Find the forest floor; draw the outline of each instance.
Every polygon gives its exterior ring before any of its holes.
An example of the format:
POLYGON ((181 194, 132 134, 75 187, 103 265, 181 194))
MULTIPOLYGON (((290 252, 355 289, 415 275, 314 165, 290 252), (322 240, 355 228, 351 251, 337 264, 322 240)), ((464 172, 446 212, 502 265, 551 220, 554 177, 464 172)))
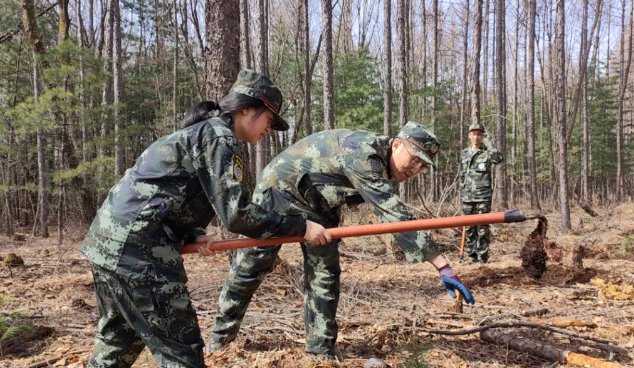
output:
MULTIPOLYGON (((263 283, 251 303, 237 340, 222 351, 205 355, 209 367, 363 367, 368 359, 375 357, 394 367, 412 368, 437 367, 554 367, 553 362, 485 342, 476 334, 449 336, 430 334, 422 329, 454 330, 473 327, 486 318, 486 324, 496 321, 520 321, 551 325, 558 320, 578 320, 595 324, 589 327, 568 327, 569 331, 614 341, 630 352, 634 351, 634 296, 628 288, 634 285, 634 204, 624 204, 615 208, 595 208, 600 216, 593 219, 576 206, 572 212, 573 231, 566 233, 561 230, 560 215, 552 209, 544 211, 550 222, 548 237, 564 250, 563 264, 549 262, 547 271, 538 282, 524 274, 519 257, 520 249, 537 222, 492 226, 491 262, 484 264, 458 264, 459 234, 451 229, 434 231, 434 236, 460 277, 470 288, 477 300, 476 306, 464 306, 464 313, 449 313, 452 301, 440 284, 437 271, 429 264, 405 264, 387 252, 383 237, 374 236, 345 240, 341 247, 341 295, 338 312, 339 338, 337 346, 343 359, 341 364, 316 360, 304 353, 303 312, 301 290, 303 279, 301 250, 297 244, 285 245, 280 254, 283 262, 263 283), (576 244, 587 247, 583 271, 576 270, 571 264, 571 250, 576 244), (547 307, 545 316, 521 317, 524 311, 547 307), (599 289, 596 279, 605 280, 612 288, 599 289)), ((0 236, 0 257, 14 252, 24 259, 25 266, 0 268, 0 295, 6 296, 1 317, 15 311, 22 311, 25 321, 36 326, 34 336, 22 336, 0 345, 0 367, 24 367, 48 360, 48 366, 83 367, 89 358, 98 320, 93 283, 88 261, 78 252, 85 229, 76 228, 66 233, 63 245, 58 247, 55 234, 49 239, 27 237, 26 243, 0 236)), ((226 255, 205 258, 194 255, 185 257, 189 288, 206 342, 213 324, 217 299, 229 267, 226 255)), ((502 330, 538 340, 553 346, 581 352, 598 358, 609 359, 608 353, 579 345, 575 338, 556 333, 517 327, 502 330)), ((155 367, 154 360, 146 348, 133 367, 155 367)), ((618 353, 612 359, 624 365, 634 364, 626 354, 618 353)), ((345 219, 345 225, 358 225, 360 211, 345 219)))

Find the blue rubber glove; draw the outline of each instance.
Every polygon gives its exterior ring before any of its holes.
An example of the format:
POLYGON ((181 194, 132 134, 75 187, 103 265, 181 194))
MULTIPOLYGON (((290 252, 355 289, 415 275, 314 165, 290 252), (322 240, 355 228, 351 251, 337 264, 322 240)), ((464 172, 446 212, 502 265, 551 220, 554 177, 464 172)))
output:
POLYGON ((465 286, 456 274, 448 264, 438 270, 440 275, 441 281, 446 290, 452 298, 456 298, 456 294, 455 291, 458 290, 467 304, 475 304, 475 300, 468 288, 465 286))

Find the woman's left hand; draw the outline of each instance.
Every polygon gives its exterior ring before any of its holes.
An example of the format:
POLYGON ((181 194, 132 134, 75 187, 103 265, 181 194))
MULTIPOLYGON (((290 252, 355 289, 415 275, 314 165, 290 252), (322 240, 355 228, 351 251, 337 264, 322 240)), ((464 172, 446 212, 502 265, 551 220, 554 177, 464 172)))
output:
POLYGON ((196 238, 196 243, 207 243, 206 245, 199 248, 198 249, 198 253, 201 255, 205 256, 209 256, 218 254, 222 254, 225 250, 214 250, 210 249, 213 243, 213 239, 210 237, 206 235, 198 235, 196 238))

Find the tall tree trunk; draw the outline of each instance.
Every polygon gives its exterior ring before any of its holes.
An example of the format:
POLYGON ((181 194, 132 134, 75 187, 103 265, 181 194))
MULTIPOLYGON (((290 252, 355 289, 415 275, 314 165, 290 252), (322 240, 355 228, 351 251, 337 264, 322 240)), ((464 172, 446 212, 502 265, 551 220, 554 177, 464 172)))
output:
MULTIPOLYGON (((205 44, 203 40, 200 22, 198 20, 198 9, 197 4, 198 4, 197 0, 193 2, 190 10, 192 11, 192 20, 195 30, 196 39, 198 40, 198 45, 200 50, 200 54, 205 55, 205 44)), ((205 71, 207 71, 207 66, 206 62, 207 58, 205 58, 205 71)), ((206 74, 205 83, 207 83, 208 77, 206 74)), ((218 5, 214 7, 218 7, 218 5)), ((207 10, 204 11, 207 12, 207 10)), ((217 20, 214 21, 217 22, 217 20)), ((206 34, 205 37, 206 39, 206 34)))
MULTIPOLYGON (((505 22, 505 16, 506 8, 504 0, 497 0, 495 9, 496 13, 496 74, 496 96, 497 104, 496 144, 499 151, 506 157, 506 120, 507 116, 506 97, 506 44, 505 39, 506 35, 505 22)), ((496 180, 497 190, 497 198, 499 205, 503 208, 508 208, 507 175, 507 167, 506 160, 498 165, 496 180)))
MULTIPOLYGON (((35 5, 33 0, 22 0, 22 19, 27 40, 31 47, 33 59, 33 70, 34 102, 39 104, 40 88, 40 71, 40 67, 44 67, 43 57, 45 52, 38 30, 35 13, 35 5)), ((44 150, 45 143, 44 138, 45 133, 42 128, 38 128, 36 134, 38 158, 38 208, 40 225, 40 235, 45 238, 49 238, 48 223, 47 180, 44 150)))
MULTIPOLYGON (((88 162, 88 131, 86 115, 86 97, 85 70, 83 52, 80 52, 79 57, 79 121, 81 132, 81 163, 85 166, 88 162)), ((94 206, 92 193, 90 190, 90 183, 88 173, 84 170, 81 183, 81 214, 82 220, 92 219, 94 216, 94 206)), ((79 47, 89 47, 90 45, 84 43, 78 39, 79 47)), ((80 0, 77 0, 77 9, 81 9, 80 0)), ((88 32, 94 36, 93 31, 88 32)), ((90 18, 92 22, 92 14, 91 13, 90 18)), ((90 44, 94 46, 94 41, 90 44)), ((91 39, 92 35, 87 38, 91 39)))
MULTIPOLYGON (((206 70, 207 100, 218 100, 228 93, 239 72, 240 66, 240 33, 235 31, 240 29, 240 9, 238 1, 207 0, 206 4, 205 15, 206 28, 205 32, 206 44, 214 46, 205 48, 206 70)), ((197 16, 195 12, 194 17, 194 23, 197 29, 197 16)))
POLYGON ((311 118, 311 108, 312 106, 311 89, 312 74, 311 65, 310 30, 308 4, 308 0, 302 0, 303 2, 304 34, 303 38, 304 44, 304 66, 305 70, 304 77, 304 133, 306 137, 313 133, 311 118))
POLYGON ((252 68, 251 54, 250 51, 251 47, 250 42, 250 34, 249 0, 240 0, 240 43, 241 67, 249 69, 252 68))
MULTIPOLYGON (((579 75, 577 84, 577 88, 572 99, 572 107, 569 112, 567 121, 569 122, 569 125, 567 133, 567 142, 571 141, 573 127, 576 121, 577 112, 583 89, 583 83, 586 79, 590 46, 590 41, 588 38, 580 49, 584 50, 580 57, 579 64, 579 75)), ((590 35, 591 33, 590 40, 596 28, 599 19, 598 15, 601 7, 602 1, 600 0, 597 3, 597 15, 591 29, 590 35)))
POLYGON ((471 104, 471 123, 473 124, 480 123, 480 64, 482 37, 482 28, 483 16, 482 12, 483 0, 476 0, 475 7, 474 23, 473 44, 472 67, 473 65, 472 73, 471 104))
MULTIPOLYGON (((105 81, 102 92, 102 100, 101 105, 104 111, 101 116, 101 122, 100 133, 101 139, 98 150, 98 158, 100 162, 99 169, 99 175, 101 183, 105 180, 103 176, 105 171, 103 161, 106 156, 106 139, 109 130, 108 123, 109 125, 110 116, 105 107, 112 104, 112 80, 108 77, 105 81)), ((105 48, 104 67, 104 72, 111 73, 113 69, 113 51, 114 25, 113 2, 119 0, 107 0, 106 4, 106 16, 103 28, 105 28, 104 39, 105 48)), ((98 203, 102 202, 104 193, 100 190, 98 194, 98 203)))
MULTIPOLYGON (((14 231, 13 224, 14 220, 20 221, 19 204, 19 197, 18 180, 16 170, 11 164, 13 162, 15 142, 15 128, 11 120, 7 119, 7 143, 6 169, 3 174, 3 181, 6 188, 5 196, 5 227, 6 235, 10 236, 14 235, 14 231)), ((19 80, 21 73, 22 50, 23 40, 21 37, 18 46, 15 69, 14 93, 9 107, 14 108, 17 104, 18 91, 20 87, 19 80)), ((16 162, 20 155, 16 152, 16 162)))
POLYGON ((518 69, 519 61, 519 38, 520 12, 520 0, 516 0, 515 38, 514 53, 514 69, 513 104, 512 137, 510 166, 511 168, 509 197, 511 204, 515 204, 515 184, 518 180, 516 172, 516 156, 517 134, 517 128, 519 115, 518 104, 518 85, 519 73, 518 69))
POLYGON ((64 182, 62 173, 64 168, 64 159, 65 137, 65 128, 63 124, 60 130, 59 128, 60 135, 59 140, 58 152, 58 156, 59 160, 58 165, 59 184, 58 189, 58 204, 57 219, 58 241, 58 245, 62 245, 63 241, 64 213, 63 209, 64 207, 64 182))
MULTIPOLYGON (((465 17, 465 24, 463 46, 463 78, 461 102, 461 111, 459 135, 460 135, 459 142, 459 147, 463 147, 465 126, 468 120, 467 109, 467 99, 468 77, 468 43, 469 27, 470 7, 469 0, 466 0, 465 5, 466 16, 465 17)), ((481 16, 481 8, 480 10, 480 18, 481 16)))
POLYGON ((88 26, 89 40, 90 44, 89 47, 96 48, 96 44, 95 40, 96 34, 94 26, 94 0, 88 0, 88 5, 89 19, 88 26))
POLYGON ((122 176, 125 170, 124 163, 124 145, 121 132, 124 125, 125 114, 122 111, 122 107, 124 95, 123 88, 123 65, 121 27, 121 17, 119 0, 113 0, 112 10, 114 19, 113 26, 113 38, 114 43, 113 58, 113 72, 114 102, 115 106, 114 115, 114 161, 114 173, 116 177, 122 176))
MULTIPOLYGON (((491 38, 491 81, 494 92, 497 86, 496 81, 497 74, 496 67, 496 51, 497 34, 496 36, 497 28, 497 10, 496 12, 497 4, 496 0, 491 0, 493 8, 493 24, 491 27, 491 31, 493 34, 491 38)), ((486 97, 488 101, 488 93, 486 97)), ((492 100, 496 101, 496 97, 492 100)))
POLYGON ((625 95, 626 93, 632 58, 632 29, 634 29, 634 20, 633 16, 634 6, 634 1, 631 3, 629 19, 630 19, 629 36, 626 35, 625 22, 625 0, 622 0, 622 24, 621 47, 620 54, 621 58, 620 63, 620 72, 621 80, 619 92, 619 100, 618 117, 616 125, 616 142, 617 166, 615 199, 617 202, 621 201, 623 194, 622 161, 622 150, 623 128, 625 95), (628 52, 627 61, 624 56, 625 50, 625 37, 629 38, 627 48, 628 52))
MULTIPOLYGON (((204 98, 202 94, 203 88, 205 88, 201 85, 200 78, 198 68, 193 56, 192 48, 189 41, 189 19, 188 6, 188 0, 182 0, 181 9, 181 26, 180 26, 183 36, 183 43, 184 47, 185 59, 188 63, 193 73, 195 84, 197 88, 198 97, 202 100, 204 98)), ((140 42, 140 47, 142 44, 140 42)))
MULTIPOLYGON (((258 32, 258 49, 257 70, 262 74, 268 77, 269 75, 269 67, 268 34, 268 15, 266 9, 266 4, 267 0, 258 0, 258 6, 259 18, 258 25, 259 27, 258 32)), ((270 145, 270 138, 268 135, 256 143, 256 178, 259 178, 261 173, 267 164, 269 159, 270 145)))
POLYGON ((398 120, 400 129, 406 124, 408 115, 408 101, 407 78, 407 28, 406 17, 407 7, 406 0, 397 0, 397 24, 398 42, 397 65, 399 81, 398 85, 399 97, 399 111, 398 120))
MULTIPOLYGON (((59 137, 58 156, 59 160, 58 165, 58 211, 57 215, 58 239, 58 245, 61 245, 63 241, 64 214, 63 210, 64 206, 64 182, 62 173, 64 168, 64 155, 66 128, 68 121, 66 114, 61 115, 63 116, 57 116, 56 118, 61 121, 61 127, 58 129, 59 133, 59 137)), ((59 4, 58 43, 61 44, 67 41, 69 36, 69 31, 70 19, 68 11, 69 0, 61 0, 59 4)), ((70 61, 69 55, 65 53, 61 59, 61 64, 67 66, 70 61)), ((64 86, 64 91, 68 92, 68 77, 65 77, 64 86)))
POLYGON ((206 25, 206 44, 214 46, 205 48, 206 67, 207 81, 207 98, 213 100, 218 100, 228 93, 238 74, 240 58, 239 51, 239 32, 235 32, 240 28, 239 7, 237 1, 207 0, 205 13, 206 25))
MULTIPOLYGON (((547 71, 549 80, 551 81, 549 85, 546 84, 544 79, 546 75, 542 69, 542 83, 543 93, 547 98, 545 106, 548 126, 547 131, 548 151, 550 174, 550 183, 554 186, 558 185, 558 181, 556 173, 556 164, 554 154, 554 148, 553 127, 556 127, 556 110, 554 102, 555 97, 552 97, 556 94, 555 87, 555 78, 554 71, 556 62, 553 47, 554 43, 552 39, 553 29, 553 9, 549 9, 549 15, 543 17, 544 21, 544 27, 548 36, 548 41, 544 43, 544 47, 548 49, 548 56, 549 66, 547 71), (548 22, 546 27, 546 20, 548 22)), ((553 200, 557 198, 558 191, 554 190, 550 192, 553 200)), ((544 49, 544 56, 546 54, 544 49)))
POLYGON ((69 0, 58 0, 59 12, 59 19, 58 26, 59 24, 58 33, 58 41, 60 44, 67 40, 69 36, 70 22, 69 14, 68 10, 69 0))
POLYGON ((177 89, 178 85, 178 60, 179 54, 178 45, 179 41, 178 30, 178 19, 177 2, 176 0, 172 0, 173 14, 173 20, 174 44, 173 67, 173 107, 172 105, 173 113, 173 127, 174 131, 178 130, 178 93, 177 89))
MULTIPOLYGON (((432 80, 433 86, 431 107, 432 119, 432 129, 435 134, 438 134, 437 127, 437 98, 438 76, 438 63, 440 52, 440 30, 438 26, 439 20, 439 0, 433 0, 433 22, 434 46, 432 80)), ((436 169, 431 168, 432 194, 433 201, 437 199, 439 190, 438 181, 438 173, 436 169)))
POLYGON ((483 52, 482 53, 483 64, 482 79, 482 97, 481 101, 482 105, 488 105, 488 88, 489 54, 489 31, 490 29, 489 24, 489 20, 490 10, 489 5, 492 0, 484 0, 485 4, 485 8, 483 16, 484 18, 484 37, 482 41, 483 52))
POLYGON ((391 0, 384 0, 383 45, 383 88, 382 88, 384 103, 384 114, 383 131, 384 135, 391 136, 392 100, 392 55, 391 14, 391 0))
POLYGON ((325 60, 323 66, 323 77, 324 81, 323 86, 324 130, 334 129, 335 118, 334 115, 334 93, 333 60, 332 33, 332 0, 322 0, 322 24, 324 36, 324 44, 325 48, 324 53, 325 60))
MULTIPOLYGON (((249 0, 240 0, 240 63, 242 69, 252 69, 250 29, 249 0)), ((256 167, 255 163, 256 159, 253 148, 247 141, 243 142, 240 142, 240 146, 244 161, 248 166, 244 173, 244 183, 250 188, 255 188, 255 181, 256 167)))
MULTIPOLYGON (((588 146, 589 142, 588 131, 588 98, 587 94, 588 90, 588 77, 586 76, 582 82, 582 108, 583 130, 583 163, 581 183, 581 201, 583 205, 588 206, 590 205, 589 201, 588 182, 588 146)), ((583 8, 581 38, 580 59, 585 51, 585 44, 588 38, 587 32, 588 12, 588 0, 583 0, 583 8)), ((597 11, 597 16, 599 15, 599 11, 597 11)))
MULTIPOLYGON (((414 27, 410 20, 411 19, 410 15, 411 1, 413 0, 405 0, 404 5, 404 20, 405 28, 404 26, 405 38, 404 36, 406 53, 405 57, 405 61, 406 79, 408 75, 411 65, 410 51, 411 49, 411 29, 414 27)), ((409 111, 406 112, 409 114, 409 111)))
MULTIPOLYGON (((39 128, 36 134, 38 155, 38 176, 39 182, 38 187, 39 207, 38 207, 40 226, 40 236, 44 238, 49 238, 48 220, 47 183, 48 179, 46 175, 44 148, 45 143, 43 130, 39 128)), ((39 80, 39 72, 37 62, 34 62, 34 80, 39 80)), ((34 94, 34 101, 39 101, 39 87, 36 87, 36 90, 34 94)))
POLYGON ((557 0, 556 5, 557 22, 556 31, 557 56, 556 75, 556 89, 557 111, 557 136, 559 152, 560 166, 559 178, 560 180, 559 194, 560 198, 560 208, 562 219, 562 227, 567 230, 571 228, 569 207, 568 200, 568 177, 567 154, 566 129, 566 106, 565 83, 565 47, 564 43, 565 37, 565 7, 564 0, 557 0))
MULTIPOLYGON (((344 54, 351 52, 353 47, 352 42, 352 0, 341 0, 341 18, 339 26, 340 38, 340 47, 344 54)), ((359 23, 361 21, 359 18, 359 23)))
POLYGON ((528 62, 527 69, 528 107, 527 132, 528 148, 527 152, 529 164, 529 171, 531 208, 536 209, 540 209, 537 191, 537 183, 536 179, 537 175, 535 155, 535 97, 534 64, 535 54, 534 50, 535 38, 536 6, 536 0, 528 0, 528 10, 529 14, 528 21, 528 62))
MULTIPOLYGON (((407 83, 407 41, 406 36, 407 30, 406 15, 407 9, 406 0, 397 0, 397 24, 398 42, 397 65, 399 81, 398 83, 399 101, 399 116, 398 120, 399 124, 399 129, 403 128, 407 121, 408 112, 407 83)), ((406 201, 406 187, 404 181, 399 184, 399 194, 402 200, 406 201)))
MULTIPOLYGON (((427 45, 428 47, 427 38, 427 21, 426 0, 421 0, 422 2, 421 6, 422 37, 421 45, 422 49, 422 72, 421 70, 422 78, 422 87, 425 88, 427 87, 427 45)), ((422 102, 421 121, 425 121, 428 113, 427 108, 427 99, 424 94, 422 97, 422 102)))

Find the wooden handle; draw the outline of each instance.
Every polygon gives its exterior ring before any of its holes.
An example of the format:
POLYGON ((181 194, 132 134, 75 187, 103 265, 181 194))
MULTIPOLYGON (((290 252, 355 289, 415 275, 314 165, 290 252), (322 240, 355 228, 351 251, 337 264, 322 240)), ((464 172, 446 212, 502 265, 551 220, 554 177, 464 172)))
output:
MULTIPOLYGON (((362 236, 415 231, 435 229, 488 224, 510 222, 508 221, 516 222, 524 216, 518 211, 508 211, 492 213, 450 217, 377 224, 353 226, 327 229, 333 239, 362 236)), ((290 243, 302 242, 306 241, 303 237, 296 236, 294 237, 288 237, 272 238, 261 240, 246 238, 216 241, 212 243, 211 250, 226 250, 253 247, 267 246, 290 243)), ((181 254, 188 254, 197 253, 198 248, 205 246, 207 243, 194 243, 185 245, 181 249, 181 254)))

